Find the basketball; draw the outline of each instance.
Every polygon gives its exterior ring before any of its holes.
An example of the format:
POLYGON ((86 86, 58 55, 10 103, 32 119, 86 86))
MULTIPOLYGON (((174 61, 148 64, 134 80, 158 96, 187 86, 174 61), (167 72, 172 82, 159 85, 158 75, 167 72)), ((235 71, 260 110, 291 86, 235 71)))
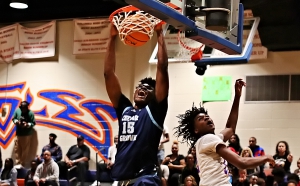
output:
POLYGON ((124 33, 124 42, 126 45, 138 47, 143 45, 150 40, 150 38, 148 34, 152 29, 153 31, 153 26, 149 19, 143 14, 135 14, 127 17, 120 26, 121 26, 121 28, 120 33, 124 33))
POLYGON ((138 47, 143 45, 150 39, 148 35, 140 32, 133 32, 129 33, 126 37, 125 35, 125 43, 126 45, 138 47))

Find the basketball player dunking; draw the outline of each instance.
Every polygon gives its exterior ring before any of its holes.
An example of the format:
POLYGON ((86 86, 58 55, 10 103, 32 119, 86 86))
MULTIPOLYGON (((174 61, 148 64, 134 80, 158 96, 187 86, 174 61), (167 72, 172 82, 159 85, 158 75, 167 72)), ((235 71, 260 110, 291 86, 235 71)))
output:
POLYGON ((104 65, 104 73, 107 93, 116 111, 119 122, 119 140, 117 148, 117 152, 114 165, 111 172, 114 180, 119 182, 119 185, 129 186, 152 185, 150 186, 160 185, 160 179, 156 173, 157 162, 158 162, 157 156, 158 148, 163 129, 164 120, 167 112, 168 104, 167 100, 169 87, 168 70, 168 59, 163 35, 161 25, 155 28, 157 34, 158 42, 158 52, 157 57, 158 59, 156 77, 156 81, 151 78, 142 79, 136 88, 134 95, 134 105, 122 93, 119 81, 115 73, 116 60, 115 59, 115 39, 118 34, 114 26, 111 31, 111 37, 104 65))
MULTIPOLYGON (((191 110, 187 110, 185 114, 179 115, 179 125, 176 129, 175 135, 182 136, 183 140, 196 147, 197 167, 199 170, 200 182, 200 186, 231 186, 227 165, 227 161, 240 169, 245 169, 254 168, 267 162, 274 164, 273 156, 263 156, 252 158, 241 157, 226 147, 225 142, 235 133, 238 117, 239 104, 242 88, 245 84, 241 79, 237 79, 235 85, 235 96, 229 117, 227 121, 225 129, 215 136, 215 126, 212 119, 208 115, 206 110, 202 107, 198 108, 193 106, 191 110)), ((254 113, 252 117, 256 117, 254 113)))

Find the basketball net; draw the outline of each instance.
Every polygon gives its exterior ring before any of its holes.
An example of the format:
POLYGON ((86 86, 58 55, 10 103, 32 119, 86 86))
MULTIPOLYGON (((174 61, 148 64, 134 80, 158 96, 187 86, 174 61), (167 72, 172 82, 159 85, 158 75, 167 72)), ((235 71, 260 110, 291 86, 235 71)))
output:
POLYGON ((154 27, 159 23, 162 21, 153 16, 143 11, 130 11, 128 12, 121 12, 114 16, 112 20, 113 23, 116 27, 119 33, 119 36, 122 42, 125 44, 125 39, 128 34, 134 32, 140 32, 145 34, 149 36, 150 40, 153 35, 154 31, 154 27))
POLYGON ((193 40, 185 37, 185 33, 181 31, 179 31, 177 37, 179 44, 179 51, 177 55, 177 59, 178 57, 181 61, 182 62, 193 62, 199 60, 203 59, 202 58, 203 52, 202 54, 202 49, 204 46, 203 44, 193 40))

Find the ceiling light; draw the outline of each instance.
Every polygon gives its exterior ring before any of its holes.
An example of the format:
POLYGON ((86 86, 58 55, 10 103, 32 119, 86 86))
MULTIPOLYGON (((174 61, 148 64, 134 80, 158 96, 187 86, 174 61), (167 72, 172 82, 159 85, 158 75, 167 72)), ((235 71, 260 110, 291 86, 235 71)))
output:
POLYGON ((28 0, 12 0, 10 4, 10 7, 18 9, 24 9, 28 8, 27 1, 28 0))

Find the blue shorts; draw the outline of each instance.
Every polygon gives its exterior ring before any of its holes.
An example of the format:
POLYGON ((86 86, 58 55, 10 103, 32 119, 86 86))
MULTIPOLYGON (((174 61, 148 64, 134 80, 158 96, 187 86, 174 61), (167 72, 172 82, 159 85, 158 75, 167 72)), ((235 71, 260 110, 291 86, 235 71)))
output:
MULTIPOLYGON (((161 185, 161 181, 159 177, 156 175, 144 175, 146 176, 141 176, 137 181, 132 184, 128 185, 129 186, 159 186, 161 185)), ((122 181, 119 181, 119 185, 123 184, 122 183, 122 181)))

